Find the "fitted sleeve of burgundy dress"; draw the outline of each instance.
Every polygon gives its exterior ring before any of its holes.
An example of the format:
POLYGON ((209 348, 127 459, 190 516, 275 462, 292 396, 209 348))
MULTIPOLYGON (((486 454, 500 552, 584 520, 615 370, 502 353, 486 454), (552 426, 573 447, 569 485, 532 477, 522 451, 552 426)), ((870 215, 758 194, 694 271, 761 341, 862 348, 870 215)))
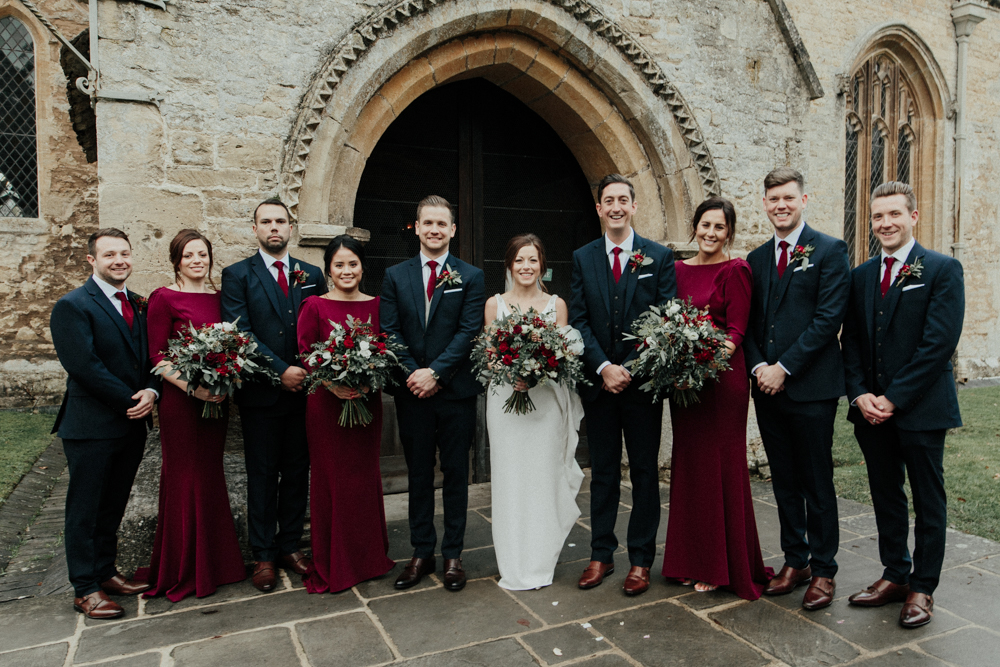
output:
POLYGON ((758 599, 770 576, 770 569, 764 567, 754 515, 746 456, 746 434, 749 397, 749 387, 741 344, 749 318, 752 277, 749 265, 742 258, 716 264, 691 266, 679 261, 676 265, 679 298, 691 297, 693 305, 700 308, 708 307, 716 326, 724 330, 737 349, 730 359, 731 369, 720 374, 718 381, 706 386, 699 394, 700 401, 686 408, 670 402, 673 440, 669 518, 662 574, 669 578, 690 579, 727 588, 743 599, 758 599))
MULTIPOLYGON (((338 422, 342 403, 330 390, 319 388, 307 398, 306 426, 311 465, 310 492, 311 535, 314 570, 304 576, 304 584, 310 593, 338 592, 389 572, 395 563, 387 557, 388 542, 379 463, 382 427, 381 392, 369 392, 367 406, 374 418, 368 426, 341 427, 338 422)), ((377 334, 379 330, 379 298, 366 301, 340 301, 311 296, 302 302, 298 322, 298 345, 300 353, 308 353, 313 343, 327 339, 332 329, 330 320, 344 324, 348 315, 363 321, 371 321, 377 334)))
MULTIPOLYGON (((246 574, 232 516, 223 466, 223 453, 228 421, 228 411, 219 419, 201 418, 202 402, 186 394, 168 381, 164 381, 158 409, 162 457, 158 518, 151 562, 146 578, 152 586, 145 597, 164 595, 174 603, 192 594, 203 597, 214 593, 218 586, 244 580, 246 574)), ((196 327, 221 321, 221 299, 219 294, 181 292, 161 287, 150 294, 148 310, 149 352, 154 364, 161 361, 169 340, 191 323, 196 327)))

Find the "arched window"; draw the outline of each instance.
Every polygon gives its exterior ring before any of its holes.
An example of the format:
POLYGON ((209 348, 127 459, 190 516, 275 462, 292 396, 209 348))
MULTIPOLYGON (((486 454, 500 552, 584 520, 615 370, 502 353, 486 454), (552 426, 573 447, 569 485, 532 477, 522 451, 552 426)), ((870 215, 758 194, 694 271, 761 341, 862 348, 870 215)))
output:
POLYGON ((25 25, 10 16, 0 18, 0 217, 38 217, 38 184, 36 126, 35 63, 32 38, 25 25))

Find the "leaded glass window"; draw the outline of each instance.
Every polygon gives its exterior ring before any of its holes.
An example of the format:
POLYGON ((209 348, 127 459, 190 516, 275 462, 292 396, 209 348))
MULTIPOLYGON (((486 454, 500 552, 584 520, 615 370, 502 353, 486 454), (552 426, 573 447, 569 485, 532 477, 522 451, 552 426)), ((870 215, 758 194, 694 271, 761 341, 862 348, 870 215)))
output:
POLYGON ((36 131, 35 67, 32 37, 24 24, 12 17, 2 17, 0 21, 0 217, 38 217, 37 142, 36 131))

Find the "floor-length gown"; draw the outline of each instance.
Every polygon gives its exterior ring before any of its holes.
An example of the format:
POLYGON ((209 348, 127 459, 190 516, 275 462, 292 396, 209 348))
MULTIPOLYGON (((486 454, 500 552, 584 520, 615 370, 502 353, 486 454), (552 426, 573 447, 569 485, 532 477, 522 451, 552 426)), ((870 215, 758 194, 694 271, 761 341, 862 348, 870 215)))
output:
POLYGON ((752 279, 750 267, 743 259, 733 259, 722 263, 692 266, 680 261, 675 263, 679 298, 691 297, 693 305, 699 308, 707 306, 715 324, 725 332, 737 348, 730 358, 731 370, 722 372, 717 382, 710 382, 699 394, 700 401, 685 408, 670 400, 673 434, 672 463, 668 528, 662 573, 665 577, 691 579, 726 588, 745 599, 758 599, 769 579, 770 569, 763 565, 753 507, 746 456, 746 432, 749 397, 749 387, 741 345, 749 317, 752 279))
MULTIPOLYGON (((492 528, 496 556, 501 577, 499 586, 511 590, 528 590, 550 585, 562 546, 580 513, 576 500, 584 475, 575 459, 579 426, 584 414, 579 395, 562 385, 545 384, 528 390, 536 409, 524 415, 504 412, 504 403, 513 391, 508 385, 487 389, 487 422, 491 456, 492 528)), ((495 295, 498 319, 510 314, 510 310, 500 295, 495 295)), ((556 297, 554 294, 543 311, 544 318, 554 322, 556 297)))
MULTIPOLYGON (((146 597, 164 595, 174 603, 193 593, 198 597, 210 595, 220 586, 246 579, 246 572, 234 525, 223 467, 223 454, 228 422, 228 410, 219 418, 201 418, 203 402, 187 395, 171 383, 164 381, 158 408, 162 455, 158 518, 153 551, 147 579, 153 587, 145 593, 146 597)), ((221 296, 217 293, 188 293, 160 287, 149 296, 147 320, 150 356, 153 364, 160 362, 171 338, 191 324, 197 327, 221 321, 221 296)))
MULTIPOLYGON (((368 426, 342 427, 338 424, 342 403, 331 391, 320 388, 307 398, 306 426, 311 466, 310 498, 312 555, 315 570, 303 577, 309 593, 337 592, 389 572, 395 563, 387 557, 388 540, 379 463, 382 428, 381 392, 369 392, 367 406, 374 418, 368 426)), ((379 333, 379 297, 366 301, 340 301, 311 296, 302 302, 298 322, 298 345, 300 353, 309 353, 313 343, 326 340, 332 331, 331 320, 345 325, 348 315, 373 324, 375 333, 379 333)))

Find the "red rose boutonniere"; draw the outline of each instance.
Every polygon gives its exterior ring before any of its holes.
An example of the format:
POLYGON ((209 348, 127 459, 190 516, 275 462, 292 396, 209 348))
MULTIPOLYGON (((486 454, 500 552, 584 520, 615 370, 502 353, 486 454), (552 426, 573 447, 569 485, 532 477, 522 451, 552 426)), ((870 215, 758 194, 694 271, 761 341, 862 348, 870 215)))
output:
POLYGON ((296 263, 294 270, 289 273, 293 281, 296 286, 303 286, 309 277, 309 274, 305 271, 300 269, 299 263, 296 263))
POLYGON ((793 249, 790 255, 790 263, 800 262, 800 266, 803 271, 807 270, 809 264, 808 260, 815 251, 815 247, 811 245, 802 246, 797 244, 793 249))
POLYGON ((904 264, 901 268, 897 276, 896 286, 900 285, 907 279, 911 277, 916 278, 920 278, 922 274, 922 258, 917 258, 913 264, 904 264))
POLYGON ((132 301, 138 313, 141 314, 145 313, 148 307, 148 299, 145 297, 136 294, 132 294, 132 301))
POLYGON ((450 287, 462 284, 462 278, 460 273, 451 269, 450 265, 446 264, 445 269, 438 277, 435 288, 443 285, 446 287, 450 287))
POLYGON ((647 266, 652 264, 654 260, 646 255, 640 250, 635 250, 630 256, 628 264, 629 269, 634 273, 642 267, 647 266))

